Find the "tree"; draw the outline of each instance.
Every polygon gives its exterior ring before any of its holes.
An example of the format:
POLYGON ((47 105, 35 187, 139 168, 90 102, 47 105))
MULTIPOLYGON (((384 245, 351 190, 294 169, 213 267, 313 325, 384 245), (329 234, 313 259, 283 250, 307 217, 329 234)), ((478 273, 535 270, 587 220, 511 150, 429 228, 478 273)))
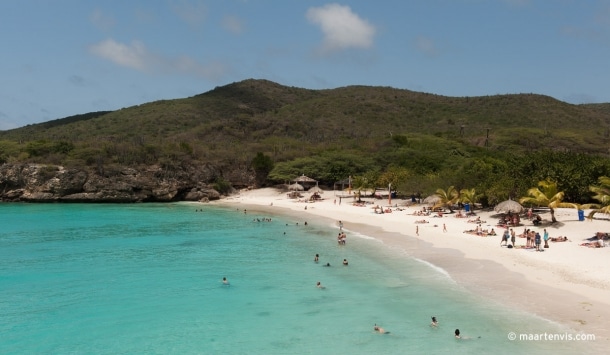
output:
POLYGON ((554 208, 579 208, 578 204, 563 202, 564 192, 562 191, 558 191, 557 183, 549 179, 538 181, 538 186, 530 188, 527 192, 527 196, 521 198, 519 202, 523 204, 542 206, 547 206, 550 210, 553 223, 557 222, 554 212, 554 208))
MULTIPOLYGON (((406 168, 392 166, 388 168, 385 172, 381 173, 379 177, 377 182, 383 187, 392 185, 395 190, 399 185, 403 185, 406 181, 410 174, 406 168)), ((388 192, 391 193, 391 191, 388 192)))
POLYGON ((365 174, 360 176, 355 176, 352 182, 352 186, 355 191, 357 191, 358 201, 362 200, 360 199, 362 191, 367 190, 375 190, 375 183, 379 177, 373 172, 369 172, 365 174))
POLYGON ((260 186, 264 185, 265 182, 269 173, 273 168, 274 164, 272 160, 269 156, 264 155, 262 152, 258 152, 254 159, 252 160, 251 165, 254 170, 255 174, 255 180, 257 185, 260 186))
POLYGON ((454 204, 458 201, 459 196, 458 191, 453 187, 455 186, 451 186, 445 190, 440 188, 436 190, 435 195, 440 196, 440 200, 433 208, 440 207, 446 207, 452 212, 453 212, 452 208, 454 204))
POLYGON ((596 213, 610 214, 610 177, 602 176, 598 178, 599 185, 593 185, 589 187, 589 190, 595 194, 592 198, 599 201, 599 204, 591 204, 583 205, 582 208, 593 208, 593 210, 588 214, 587 218, 592 219, 596 213))
POLYGON ((470 204, 472 210, 474 210, 475 206, 475 202, 476 204, 482 196, 481 194, 477 194, 475 189, 473 188, 471 189, 462 189, 459 194, 459 198, 458 200, 462 203, 466 203, 470 204))

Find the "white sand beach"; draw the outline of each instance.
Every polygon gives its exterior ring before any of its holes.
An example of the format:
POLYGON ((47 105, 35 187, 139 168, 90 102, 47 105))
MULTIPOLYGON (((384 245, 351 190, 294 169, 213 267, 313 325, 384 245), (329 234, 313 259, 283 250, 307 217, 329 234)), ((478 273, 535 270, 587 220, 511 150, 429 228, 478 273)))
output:
POLYGON ((549 242, 549 247, 542 252, 518 247, 526 244, 525 238, 516 237, 517 248, 508 248, 500 245, 504 228, 497 226, 497 213, 492 211, 475 211, 482 221, 481 228, 489 230, 494 227, 498 235, 485 237, 463 232, 475 228, 478 224, 467 221, 477 217, 456 218, 454 214, 446 214, 440 217, 414 215, 423 205, 406 206, 407 201, 392 199, 391 204, 392 213, 377 214, 372 207, 378 205, 387 208, 388 200, 369 200, 374 203, 355 207, 351 198, 336 198, 331 190, 322 194, 323 200, 315 202, 302 202, 288 198, 286 193, 272 188, 241 191, 239 195, 232 196, 215 203, 225 205, 235 205, 242 209, 252 209, 296 216, 303 221, 326 218, 335 222, 342 221, 346 230, 355 231, 376 238, 390 246, 402 248, 414 257, 424 260, 443 269, 457 282, 472 292, 484 295, 511 307, 529 312, 567 326, 578 333, 595 334, 596 345, 609 343, 610 311, 610 242, 606 240, 607 248, 593 248, 580 245, 598 232, 610 233, 610 222, 607 215, 598 215, 596 219, 579 221, 577 211, 573 209, 558 209, 555 214, 558 224, 550 224, 550 212, 541 214, 544 224, 536 227, 531 221, 524 218, 515 230, 519 235, 527 228, 541 232, 546 228, 551 239, 566 235, 568 242, 549 242), (415 223, 425 219, 428 223, 415 223))

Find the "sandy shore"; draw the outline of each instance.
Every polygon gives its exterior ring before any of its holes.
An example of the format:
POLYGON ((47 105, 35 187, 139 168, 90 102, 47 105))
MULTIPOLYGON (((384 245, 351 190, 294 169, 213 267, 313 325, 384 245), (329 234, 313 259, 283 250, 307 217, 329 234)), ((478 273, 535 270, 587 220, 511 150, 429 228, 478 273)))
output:
MULTIPOLYGON (((453 279, 474 293, 482 294, 502 303, 540 316, 567 326, 576 333, 595 334, 596 344, 610 344, 610 268, 610 245, 605 248, 591 248, 579 245, 598 232, 610 232, 610 220, 604 219, 579 221, 577 211, 572 209, 558 209, 555 214, 559 223, 555 225, 547 224, 551 218, 549 212, 542 214, 544 224, 539 227, 533 226, 532 222, 525 220, 515 229, 518 235, 526 228, 541 232, 546 227, 550 237, 568 236, 569 242, 549 242, 550 247, 541 252, 530 249, 500 247, 501 235, 504 229, 496 225, 498 219, 494 211, 475 211, 482 222, 482 229, 495 229, 498 235, 483 237, 463 232, 477 228, 477 224, 468 221, 474 218, 456 218, 454 214, 447 214, 442 217, 422 216, 413 215, 423 206, 408 206, 406 201, 393 199, 391 213, 377 214, 372 207, 376 205, 388 207, 388 200, 377 200, 365 206, 354 206, 351 198, 336 199, 332 191, 323 193, 324 200, 313 203, 299 202, 274 189, 268 188, 245 191, 216 203, 226 205, 241 205, 237 208, 253 208, 294 215, 297 210, 300 219, 328 218, 335 222, 342 221, 346 229, 375 237, 388 245, 406 250, 408 254, 429 262, 447 271, 453 279), (425 219, 428 223, 415 223, 425 219)), ((523 238, 516 237, 516 246, 524 246, 527 241, 523 238)))

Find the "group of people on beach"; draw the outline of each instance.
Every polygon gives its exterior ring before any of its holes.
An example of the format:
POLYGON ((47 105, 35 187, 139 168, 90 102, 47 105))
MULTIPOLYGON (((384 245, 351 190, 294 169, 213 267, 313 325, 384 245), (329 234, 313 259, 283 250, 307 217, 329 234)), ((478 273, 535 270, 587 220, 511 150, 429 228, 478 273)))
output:
POLYGON ((534 231, 527 228, 525 228, 521 236, 526 238, 526 244, 525 249, 534 249, 537 251, 542 251, 541 246, 542 240, 545 243, 544 248, 548 248, 549 232, 544 228, 542 237, 539 232, 534 231))
POLYGON ((589 238, 590 242, 584 242, 579 245, 594 248, 601 248, 605 247, 606 244, 605 244, 604 240, 609 238, 609 233, 597 232, 595 236, 591 238, 589 238))

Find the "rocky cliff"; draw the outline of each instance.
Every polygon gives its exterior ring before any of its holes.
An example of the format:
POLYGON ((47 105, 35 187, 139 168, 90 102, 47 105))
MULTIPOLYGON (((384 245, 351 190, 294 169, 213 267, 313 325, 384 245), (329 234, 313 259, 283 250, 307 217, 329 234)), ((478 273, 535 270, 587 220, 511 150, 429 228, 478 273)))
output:
POLYGON ((106 169, 101 173, 92 169, 65 168, 61 166, 36 164, 2 164, 0 168, 0 201, 53 202, 114 202, 119 203, 134 202, 206 201, 219 199, 222 195, 209 184, 219 174, 210 167, 190 167, 180 171, 168 172, 158 166, 148 166, 140 168, 120 167, 113 169, 106 169))

